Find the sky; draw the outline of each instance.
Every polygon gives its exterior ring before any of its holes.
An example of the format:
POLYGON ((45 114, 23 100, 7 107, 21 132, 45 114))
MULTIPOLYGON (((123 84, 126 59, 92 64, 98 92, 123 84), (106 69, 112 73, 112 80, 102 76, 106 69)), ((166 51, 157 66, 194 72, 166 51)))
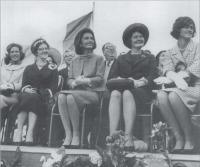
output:
MULTIPOLYGON (((97 46, 95 53, 102 55, 101 47, 106 42, 110 42, 116 45, 118 53, 125 52, 129 49, 123 45, 122 38, 123 32, 127 26, 133 23, 138 22, 145 24, 148 28, 150 33, 149 39, 144 48, 150 50, 155 55, 161 50, 169 49, 175 45, 176 41, 170 34, 175 19, 181 16, 188 16, 192 18, 196 25, 197 32, 194 40, 199 42, 199 28, 200 14, 199 9, 200 5, 198 0, 194 0, 170 1, 166 0, 160 1, 155 1, 148 0, 144 1, 95 1, 93 30, 94 30, 97 46)), ((32 42, 39 37, 42 37, 47 40, 50 45, 63 53, 63 40, 65 36, 67 23, 90 12, 93 7, 93 1, 55 1, 51 0, 41 1, 20 1, 1 1, 1 56, 5 56, 6 46, 12 42, 17 42, 24 46, 31 45, 32 42)))

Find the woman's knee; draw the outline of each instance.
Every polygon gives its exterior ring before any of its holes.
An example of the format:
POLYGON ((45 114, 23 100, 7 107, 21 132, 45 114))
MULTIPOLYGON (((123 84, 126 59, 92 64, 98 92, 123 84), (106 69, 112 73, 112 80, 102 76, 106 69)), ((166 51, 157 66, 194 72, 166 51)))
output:
POLYGON ((176 92, 170 92, 168 96, 170 103, 176 103, 179 97, 176 92))
POLYGON ((157 97, 158 101, 162 103, 168 101, 168 94, 164 91, 160 91, 157 93, 157 97))
POLYGON ((67 94, 67 104, 73 104, 75 100, 74 99, 73 95, 69 94, 68 96, 67 94))
POLYGON ((133 96, 130 90, 127 90, 123 91, 123 100, 124 100, 128 101, 133 99, 133 96))
POLYGON ((5 99, 3 95, 0 95, 0 103, 1 101, 0 109, 1 109, 7 106, 6 100, 5 99))
POLYGON ((58 97, 58 102, 61 103, 66 103, 67 99, 67 96, 64 94, 59 94, 58 97))
POLYGON ((112 99, 116 99, 120 100, 121 98, 121 92, 117 91, 118 90, 113 90, 111 93, 111 97, 112 99))

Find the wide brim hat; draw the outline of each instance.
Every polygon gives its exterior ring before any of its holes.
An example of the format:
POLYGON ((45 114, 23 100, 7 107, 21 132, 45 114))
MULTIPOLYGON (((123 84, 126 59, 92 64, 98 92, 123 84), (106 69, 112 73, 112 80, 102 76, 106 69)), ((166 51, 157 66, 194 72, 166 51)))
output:
POLYGON ((49 53, 48 51, 49 56, 53 58, 53 59, 57 65, 58 67, 61 63, 61 61, 62 57, 60 53, 57 49, 51 47, 50 49, 49 47, 49 53))
POLYGON ((131 37, 134 31, 135 32, 140 32, 144 37, 144 43, 145 45, 148 40, 149 36, 149 31, 146 25, 145 25, 141 23, 135 23, 130 25, 124 30, 123 35, 123 37, 122 37, 124 45, 131 49, 131 37))

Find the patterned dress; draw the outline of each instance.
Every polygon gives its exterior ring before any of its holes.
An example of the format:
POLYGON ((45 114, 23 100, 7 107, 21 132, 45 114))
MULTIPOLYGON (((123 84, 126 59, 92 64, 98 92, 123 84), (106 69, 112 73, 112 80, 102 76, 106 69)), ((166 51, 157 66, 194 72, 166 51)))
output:
POLYGON ((186 65, 186 70, 191 73, 191 74, 194 78, 192 85, 185 91, 183 91, 177 88, 170 90, 176 92, 188 109, 192 112, 195 110, 196 105, 200 99, 200 59, 199 44, 195 43, 191 40, 188 44, 183 54, 182 55, 177 45, 173 48, 167 51, 166 55, 166 59, 164 59, 162 63, 163 65, 163 71, 164 75, 167 71, 175 71, 175 66, 176 68, 177 63, 182 62, 186 65))

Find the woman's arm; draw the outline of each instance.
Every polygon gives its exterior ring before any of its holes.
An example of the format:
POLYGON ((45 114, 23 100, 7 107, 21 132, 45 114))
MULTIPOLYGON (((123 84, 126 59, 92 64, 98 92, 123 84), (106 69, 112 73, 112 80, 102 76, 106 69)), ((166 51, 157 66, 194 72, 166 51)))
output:
POLYGON ((23 73, 22 80, 22 90, 21 88, 22 92, 27 88, 31 88, 32 86, 31 85, 31 81, 29 75, 30 69, 29 71, 29 67, 30 66, 26 67, 23 73))
POLYGON ((186 70, 191 74, 199 78, 200 78, 200 57, 199 44, 197 44, 195 48, 195 54, 193 62, 190 66, 188 66, 186 70))
POLYGON ((52 71, 52 74, 50 82, 48 92, 49 90, 50 95, 52 95, 56 93, 58 86, 58 70, 56 69, 52 71))
POLYGON ((73 68, 74 64, 73 66, 74 62, 73 60, 70 65, 70 67, 68 73, 68 77, 66 82, 67 86, 68 87, 72 89, 73 89, 77 86, 73 73, 73 68))
POLYGON ((150 59, 149 68, 150 66, 149 71, 149 73, 147 77, 141 78, 141 79, 144 83, 144 85, 148 85, 148 86, 152 87, 154 83, 153 80, 158 77, 158 72, 156 60, 154 56, 153 55, 149 55, 147 56, 151 56, 150 59))
POLYGON ((94 77, 90 77, 88 81, 89 82, 88 84, 92 87, 96 87, 100 85, 101 85, 102 81, 103 82, 105 70, 105 64, 104 60, 102 56, 98 56, 98 58, 96 64, 96 75, 94 77))

